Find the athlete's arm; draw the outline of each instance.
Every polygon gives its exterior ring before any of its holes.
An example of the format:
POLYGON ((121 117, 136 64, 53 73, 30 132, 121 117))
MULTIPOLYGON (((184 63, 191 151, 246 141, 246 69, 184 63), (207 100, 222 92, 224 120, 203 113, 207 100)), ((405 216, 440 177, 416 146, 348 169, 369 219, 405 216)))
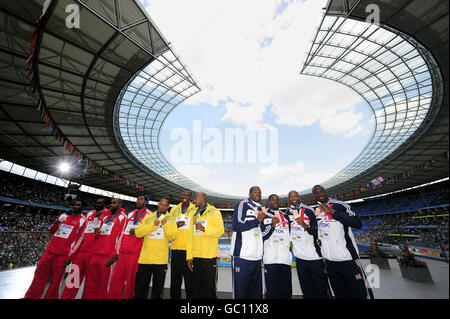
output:
POLYGON ((351 210, 350 206, 344 203, 340 204, 334 204, 333 203, 334 213, 332 213, 333 218, 345 225, 354 228, 362 228, 362 223, 359 217, 351 210))
POLYGON ((250 220, 246 220, 247 215, 246 214, 245 204, 244 202, 240 202, 235 208, 234 210, 233 219, 232 225, 233 231, 240 232, 247 231, 260 226, 260 224, 257 218, 252 219, 250 220))

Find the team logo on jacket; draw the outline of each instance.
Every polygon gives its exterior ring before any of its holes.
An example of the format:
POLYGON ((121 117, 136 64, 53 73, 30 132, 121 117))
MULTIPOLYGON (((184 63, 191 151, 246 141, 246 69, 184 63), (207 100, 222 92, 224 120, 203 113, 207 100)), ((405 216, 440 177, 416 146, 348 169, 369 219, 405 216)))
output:
POLYGON ((357 280, 363 279, 362 278, 361 274, 356 274, 355 277, 356 281, 357 280))
POLYGON ((256 213, 258 212, 252 209, 248 209, 247 212, 247 216, 257 216, 258 213, 256 213))

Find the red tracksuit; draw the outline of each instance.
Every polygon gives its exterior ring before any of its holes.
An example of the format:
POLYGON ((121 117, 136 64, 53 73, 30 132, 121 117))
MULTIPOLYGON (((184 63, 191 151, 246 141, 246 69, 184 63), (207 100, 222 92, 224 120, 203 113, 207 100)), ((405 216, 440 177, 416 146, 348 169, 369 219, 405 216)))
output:
MULTIPOLYGON (((54 224, 48 229, 53 236, 46 248, 36 268, 33 280, 28 290, 25 295, 24 299, 37 299, 41 298, 42 294, 49 279, 51 278, 50 285, 46 293, 44 298, 49 299, 58 299, 60 286, 65 270, 64 263, 77 249, 76 244, 81 237, 86 226, 86 218, 81 214, 65 213, 67 216, 65 220, 58 224, 54 224)), ((58 218, 61 218, 62 213, 58 218)))
POLYGON ((103 209, 97 219, 95 216, 97 212, 94 210, 86 214, 86 226, 83 235, 77 243, 78 248, 77 253, 72 255, 72 267, 68 277, 65 282, 65 288, 61 296, 61 299, 74 299, 78 293, 79 287, 78 285, 74 285, 75 282, 72 276, 76 275, 75 270, 79 270, 78 282, 80 286, 86 275, 88 267, 93 255, 93 247, 95 240, 95 236, 94 229, 102 227, 101 226, 102 219, 110 214, 110 210, 103 209))
POLYGON ((114 264, 108 267, 105 265, 108 260, 119 253, 119 240, 125 226, 127 218, 126 211, 122 209, 114 214, 112 213, 102 219, 101 232, 97 234, 93 248, 93 255, 87 271, 83 295, 82 299, 105 299, 107 296, 109 280, 114 269, 114 264))
POLYGON ((140 210, 136 210, 128 214, 128 218, 124 230, 121 234, 119 242, 119 257, 115 266, 109 286, 108 297, 110 299, 121 299, 124 286, 126 286, 124 296, 125 299, 131 299, 134 297, 135 281, 138 265, 138 261, 144 238, 138 238, 134 235, 129 234, 130 229, 136 228, 146 215, 152 213, 146 208, 140 210))

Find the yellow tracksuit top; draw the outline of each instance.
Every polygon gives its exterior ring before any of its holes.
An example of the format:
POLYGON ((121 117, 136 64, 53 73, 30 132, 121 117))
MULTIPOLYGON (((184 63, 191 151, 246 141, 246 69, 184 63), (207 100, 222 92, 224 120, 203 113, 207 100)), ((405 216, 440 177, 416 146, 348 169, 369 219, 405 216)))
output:
POLYGON ((169 254, 169 241, 175 239, 177 230, 176 224, 174 218, 166 214, 167 221, 162 227, 161 224, 155 227, 154 222, 158 217, 157 212, 154 212, 144 217, 141 223, 135 228, 135 237, 140 238, 145 237, 138 262, 140 264, 168 264, 169 254))
MULTIPOLYGON (((188 238, 192 229, 193 225, 192 218, 194 214, 197 210, 196 206, 190 202, 188 208, 185 213, 186 223, 184 227, 178 228, 175 240, 172 241, 171 246, 171 250, 187 250, 188 238), (189 223, 187 222, 189 217, 189 223)), ((173 207, 170 211, 170 215, 174 218, 176 223, 177 219, 182 215, 182 202, 178 205, 173 207)))
POLYGON ((224 227, 221 213, 218 209, 211 205, 207 204, 206 210, 201 214, 194 215, 190 235, 188 239, 187 260, 194 258, 213 258, 219 256, 219 250, 218 241, 224 232, 224 227), (205 232, 197 232, 195 229, 195 222, 201 222, 205 228, 205 232))

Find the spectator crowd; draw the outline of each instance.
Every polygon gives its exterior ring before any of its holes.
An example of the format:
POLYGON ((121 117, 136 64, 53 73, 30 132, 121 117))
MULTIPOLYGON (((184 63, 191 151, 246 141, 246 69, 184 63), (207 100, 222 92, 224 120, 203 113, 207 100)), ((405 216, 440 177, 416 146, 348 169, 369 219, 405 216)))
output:
MULTIPOLYGON (((362 243, 370 243, 374 240, 381 242, 399 245, 407 243, 411 246, 424 247, 446 251, 448 256, 449 243, 448 224, 448 181, 426 189, 420 189, 407 192, 352 205, 352 209, 359 214, 364 226, 361 230, 355 230, 355 239, 362 243), (420 198, 421 208, 404 211, 409 203, 418 203, 420 198), (418 235, 418 237, 399 236, 388 236, 391 234, 418 235), (393 210, 380 214, 380 209, 393 210), (406 226, 431 226, 436 226, 419 228, 406 226), (422 208, 426 206, 434 208, 422 208)), ((48 229, 60 212, 57 210, 13 203, 0 202, 0 270, 22 267, 36 264, 50 239, 48 229)), ((0 171, 0 196, 38 203, 69 207, 70 203, 64 201, 65 188, 0 171)), ((232 228, 232 211, 223 211, 225 230, 222 240, 231 240, 232 228)), ((91 211, 98 196, 86 193, 80 193, 82 198, 87 202, 87 209, 91 211)), ((123 207, 129 212, 135 209, 135 203, 123 201, 123 207)), ((148 206, 151 211, 155 210, 156 206, 148 206)))

